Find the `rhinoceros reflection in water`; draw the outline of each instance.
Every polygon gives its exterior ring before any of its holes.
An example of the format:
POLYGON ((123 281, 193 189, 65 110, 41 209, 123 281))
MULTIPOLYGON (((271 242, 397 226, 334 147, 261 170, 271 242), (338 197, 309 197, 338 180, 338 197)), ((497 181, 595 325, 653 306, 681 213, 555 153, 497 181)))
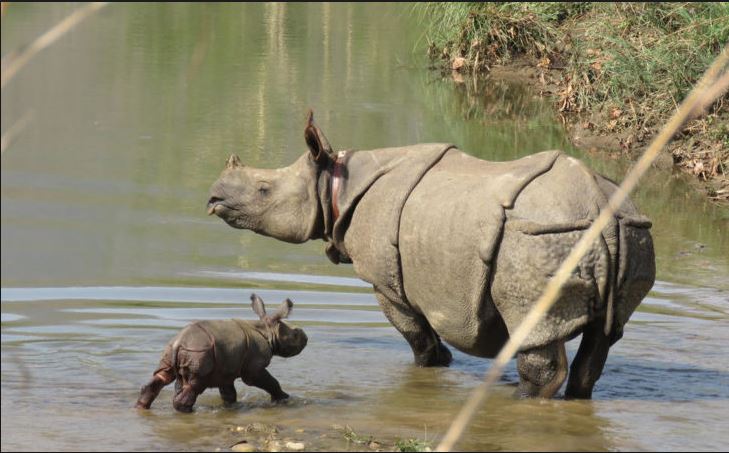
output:
MULTIPOLYGON (((468 354, 493 358, 541 294, 547 282, 616 189, 616 184, 588 169, 583 163, 558 151, 546 151, 511 162, 490 162, 474 158, 447 144, 426 144, 355 152, 345 151, 335 153, 310 116, 304 134, 309 150, 290 166, 279 169, 258 169, 243 165, 237 156, 230 156, 219 179, 211 187, 208 213, 217 215, 233 227, 247 229, 294 244, 317 238, 326 242, 326 253, 334 263, 351 262, 358 276, 372 284, 384 314, 411 345, 418 366, 447 366, 452 356, 443 341, 468 354)), ((553 308, 531 333, 517 355, 520 396, 553 397, 568 375, 564 343, 582 333, 581 344, 571 366, 565 397, 589 399, 605 363, 610 346, 620 339, 626 322, 654 283, 655 263, 649 220, 640 214, 629 200, 625 202, 573 273, 553 308)))

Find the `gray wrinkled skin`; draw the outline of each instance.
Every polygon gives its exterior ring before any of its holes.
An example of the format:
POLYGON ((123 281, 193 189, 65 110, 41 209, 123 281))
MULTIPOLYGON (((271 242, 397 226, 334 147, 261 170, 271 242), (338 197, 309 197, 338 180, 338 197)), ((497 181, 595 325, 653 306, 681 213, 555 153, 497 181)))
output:
MULTIPOLYGON (((287 168, 271 170, 248 168, 232 155, 218 181, 212 185, 208 209, 234 227, 248 229, 289 242, 324 239, 327 254, 333 262, 352 262, 357 275, 372 284, 383 312, 411 345, 418 366, 448 366, 452 356, 443 341, 473 356, 494 357, 541 294, 547 282, 616 189, 616 184, 588 169, 583 163, 558 151, 547 151, 509 162, 490 162, 474 158, 447 144, 428 144, 344 153, 341 185, 337 196, 338 218, 333 219, 331 187, 335 156, 327 140, 310 119, 304 134, 310 151, 287 168)), ((655 262, 649 222, 627 199, 574 272, 555 305, 531 333, 517 356, 520 381, 517 395, 552 397, 568 376, 564 342, 582 334, 580 349, 572 363, 565 395, 569 398, 589 398, 606 360, 609 347, 622 337, 623 326, 654 283, 655 262)))
POLYGON ((218 388, 224 403, 234 403, 237 398, 234 382, 239 377, 248 385, 259 387, 269 393, 273 402, 288 398, 276 379, 266 370, 273 356, 291 357, 300 353, 307 344, 307 335, 300 329, 291 327, 282 320, 288 316, 293 304, 287 299, 273 316, 267 315, 263 301, 257 295, 251 295, 254 313, 259 314, 260 320, 255 322, 236 319, 224 320, 196 321, 186 326, 167 344, 157 369, 148 383, 142 387, 136 408, 148 409, 163 387, 176 380, 176 387, 173 405, 176 410, 190 413, 198 395, 208 388, 218 388))

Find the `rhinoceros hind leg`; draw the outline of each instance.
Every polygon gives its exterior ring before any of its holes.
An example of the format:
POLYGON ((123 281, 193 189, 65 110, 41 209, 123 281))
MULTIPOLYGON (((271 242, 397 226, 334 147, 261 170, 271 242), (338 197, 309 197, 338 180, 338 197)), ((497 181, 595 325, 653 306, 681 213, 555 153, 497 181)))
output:
POLYGON ((517 358, 517 367, 520 377, 520 381, 517 391, 516 396, 524 398, 531 397, 551 398, 559 390, 567 376, 567 362, 564 341, 556 341, 545 346, 531 349, 518 353, 517 358))
POLYGON ((226 404, 234 404, 237 400, 237 393, 234 385, 235 384, 232 383, 228 384, 219 386, 219 392, 222 399, 226 404))
POLYGON ((610 338, 604 334, 604 318, 598 318, 585 326, 578 351, 571 365, 568 383, 565 393, 565 398, 572 399, 591 399, 593 388, 602 373, 610 346, 610 338))
POLYGON ((413 351, 416 365, 423 367, 440 366, 449 366, 452 360, 452 355, 448 348, 443 344, 424 316, 417 313, 409 306, 403 302, 391 300, 379 291, 375 290, 376 297, 385 315, 394 327, 403 335, 410 345, 413 351))
POLYGON ((191 412, 194 405, 199 394, 203 393, 205 386, 200 383, 198 378, 190 373, 187 369, 184 368, 178 371, 178 378, 176 384, 176 392, 173 401, 173 407, 180 412, 191 412))
POLYGON ((135 407, 142 409, 149 409, 152 403, 159 394, 162 388, 172 382, 175 378, 171 369, 164 368, 157 371, 149 382, 141 388, 139 397, 135 407))
POLYGON ((173 402, 173 407, 178 411, 187 413, 192 412, 193 407, 196 401, 198 395, 202 393, 201 389, 196 388, 190 385, 184 385, 179 393, 174 397, 173 402))

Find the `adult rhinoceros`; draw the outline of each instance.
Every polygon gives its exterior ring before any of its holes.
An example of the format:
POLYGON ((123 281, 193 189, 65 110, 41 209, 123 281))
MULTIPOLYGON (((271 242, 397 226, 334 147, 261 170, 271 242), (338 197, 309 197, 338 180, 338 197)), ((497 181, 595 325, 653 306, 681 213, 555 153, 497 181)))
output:
MULTIPOLYGON (((260 169, 244 166, 236 155, 230 156, 219 179, 212 185, 207 210, 233 226, 296 244, 316 238, 326 242, 326 253, 334 263, 351 262, 360 277, 373 285, 376 297, 385 315, 411 346, 418 366, 447 366, 453 357, 441 340, 466 353, 483 357, 494 357, 543 291, 545 284, 616 189, 616 184, 588 169, 583 163, 558 151, 546 151, 509 162, 489 162, 469 156, 450 144, 425 144, 365 151, 334 153, 323 133, 313 124, 311 115, 304 133, 309 150, 288 168, 260 169)), ((574 272, 554 307, 530 334, 517 357, 520 396, 553 397, 568 375, 564 342, 582 333, 581 344, 572 364, 565 397, 590 399, 595 382, 600 377, 610 346, 622 337, 624 325, 654 283, 655 267, 649 220, 638 213, 631 201, 626 201, 574 272)))

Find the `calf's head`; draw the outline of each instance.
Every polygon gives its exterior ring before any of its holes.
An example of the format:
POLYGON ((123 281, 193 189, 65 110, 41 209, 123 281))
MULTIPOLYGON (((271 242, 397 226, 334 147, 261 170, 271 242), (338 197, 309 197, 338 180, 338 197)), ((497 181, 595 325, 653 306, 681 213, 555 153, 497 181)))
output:
POLYGON ((218 180, 212 185, 207 206, 209 215, 216 214, 233 228, 246 229, 287 242, 300 243, 320 236, 321 222, 321 209, 317 187, 317 182, 321 169, 328 167, 332 160, 332 149, 324 135, 313 123, 313 114, 310 113, 305 133, 305 138, 309 151, 288 167, 277 169, 261 169, 245 166, 237 155, 230 155, 218 180))
POLYGON ((271 340, 274 355, 285 357, 291 357, 300 353, 306 345, 308 340, 307 336, 302 329, 291 326, 282 320, 290 314, 293 304, 288 298, 281 305, 275 314, 269 315, 266 313, 265 306, 261 298, 252 293, 251 298, 253 311, 257 314, 265 325, 271 336, 271 340))

